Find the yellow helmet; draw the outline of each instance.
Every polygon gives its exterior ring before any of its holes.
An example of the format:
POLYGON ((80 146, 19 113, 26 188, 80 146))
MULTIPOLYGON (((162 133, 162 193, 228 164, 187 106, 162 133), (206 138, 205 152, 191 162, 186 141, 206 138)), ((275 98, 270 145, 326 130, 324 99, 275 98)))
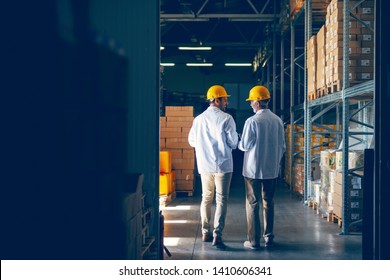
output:
POLYGON ((246 100, 246 101, 257 100, 264 100, 269 99, 271 98, 269 90, 266 87, 262 86, 254 86, 250 91, 249 96, 246 100))
POLYGON ((206 98, 207 100, 214 99, 222 97, 228 97, 231 95, 228 95, 224 87, 223 87, 219 85, 214 85, 209 88, 207 92, 207 96, 206 98))

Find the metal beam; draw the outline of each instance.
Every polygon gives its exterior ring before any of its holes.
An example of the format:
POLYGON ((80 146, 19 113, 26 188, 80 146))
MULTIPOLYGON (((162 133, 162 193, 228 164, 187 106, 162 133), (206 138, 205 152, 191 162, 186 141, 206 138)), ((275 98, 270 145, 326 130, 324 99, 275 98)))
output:
POLYGON ((205 0, 205 1, 200 8, 196 13, 197 17, 199 15, 208 2, 210 0, 205 0))
POLYGON ((227 19, 231 20, 254 21, 268 21, 270 22, 274 20, 274 17, 279 17, 279 15, 269 14, 196 14, 198 15, 192 14, 160 14, 160 19, 163 21, 194 21, 214 19, 227 19))

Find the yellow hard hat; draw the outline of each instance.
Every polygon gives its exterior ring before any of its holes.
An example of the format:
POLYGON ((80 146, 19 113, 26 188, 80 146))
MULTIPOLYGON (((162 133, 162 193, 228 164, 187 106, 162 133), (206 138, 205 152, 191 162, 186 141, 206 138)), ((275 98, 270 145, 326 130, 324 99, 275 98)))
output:
POLYGON ((264 100, 269 99, 271 98, 269 90, 266 87, 262 86, 254 86, 250 91, 249 96, 246 100, 246 101, 257 100, 264 100))
POLYGON ((214 85, 209 88, 207 92, 207 96, 206 98, 207 100, 214 99, 222 97, 228 97, 231 95, 228 95, 224 87, 223 87, 219 85, 214 85))

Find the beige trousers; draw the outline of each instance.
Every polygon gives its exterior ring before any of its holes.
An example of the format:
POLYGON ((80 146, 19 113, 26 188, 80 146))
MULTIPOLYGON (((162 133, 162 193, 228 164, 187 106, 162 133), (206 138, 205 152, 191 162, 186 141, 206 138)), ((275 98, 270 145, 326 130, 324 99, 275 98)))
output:
POLYGON ((274 197, 277 179, 268 179, 264 180, 258 179, 253 179, 244 177, 246 190, 246 206, 247 228, 247 237, 253 246, 260 245, 261 232, 260 219, 260 204, 262 202, 264 230, 263 237, 266 242, 269 240, 273 240, 274 236, 273 232, 274 218, 274 197))
POLYGON ((211 234, 210 222, 211 220, 211 208, 215 193, 216 201, 216 206, 214 218, 214 226, 213 235, 214 237, 218 236, 221 237, 223 229, 225 224, 225 220, 227 211, 227 204, 229 195, 230 185, 232 177, 232 173, 218 173, 212 174, 206 173, 208 174, 201 174, 202 190, 202 200, 200 209, 202 229, 202 234, 211 234))

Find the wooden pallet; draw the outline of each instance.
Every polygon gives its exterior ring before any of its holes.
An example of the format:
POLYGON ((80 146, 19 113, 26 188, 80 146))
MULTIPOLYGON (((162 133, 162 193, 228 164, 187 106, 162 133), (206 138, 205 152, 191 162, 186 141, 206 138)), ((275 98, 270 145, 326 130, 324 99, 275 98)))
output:
POLYGON ((192 197, 193 195, 193 190, 176 190, 177 197, 178 196, 185 196, 192 197))
POLYGON ((308 93, 308 100, 311 101, 315 99, 320 98, 324 96, 328 95, 328 87, 325 86, 308 93))
POLYGON ((316 90, 317 95, 317 99, 318 98, 328 95, 328 88, 324 86, 325 87, 322 87, 316 90))
POLYGON ((316 99, 316 92, 311 92, 309 93, 308 94, 308 100, 311 101, 315 99, 316 99))
POLYGON ((330 93, 334 93, 342 90, 342 80, 336 80, 332 82, 327 84, 327 92, 330 93))
POLYGON ((318 212, 319 208, 319 206, 317 202, 313 201, 309 201, 308 204, 309 207, 314 208, 312 209, 318 212))
POLYGON ((328 215, 327 219, 329 222, 338 223, 338 226, 341 227, 342 225, 342 219, 335 214, 333 213, 327 213, 328 215))

